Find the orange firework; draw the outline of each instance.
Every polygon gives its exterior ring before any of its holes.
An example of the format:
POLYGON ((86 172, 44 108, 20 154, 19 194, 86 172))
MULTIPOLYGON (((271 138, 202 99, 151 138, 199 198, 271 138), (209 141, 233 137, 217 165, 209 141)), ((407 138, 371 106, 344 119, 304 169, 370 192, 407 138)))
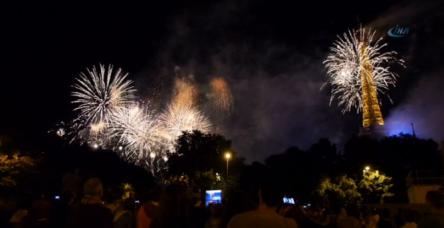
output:
POLYGON ((231 111, 233 100, 232 94, 228 84, 223 77, 217 77, 213 79, 212 79, 210 83, 211 91, 211 95, 210 95, 216 107, 217 107, 222 110, 227 111, 231 111))
POLYGON ((195 105, 198 93, 196 86, 190 81, 185 79, 180 78, 176 78, 175 83, 175 91, 172 103, 176 106, 191 106, 195 105))

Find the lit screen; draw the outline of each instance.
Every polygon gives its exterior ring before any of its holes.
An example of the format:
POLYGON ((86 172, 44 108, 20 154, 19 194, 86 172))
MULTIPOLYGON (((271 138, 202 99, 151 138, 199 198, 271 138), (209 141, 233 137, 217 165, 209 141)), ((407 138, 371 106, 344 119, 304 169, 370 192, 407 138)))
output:
POLYGON ((295 202, 294 198, 287 197, 283 197, 283 203, 286 204, 295 204, 295 202))
POLYGON ((222 202, 222 190, 207 190, 206 192, 205 203, 207 207, 210 204, 221 204, 222 202))

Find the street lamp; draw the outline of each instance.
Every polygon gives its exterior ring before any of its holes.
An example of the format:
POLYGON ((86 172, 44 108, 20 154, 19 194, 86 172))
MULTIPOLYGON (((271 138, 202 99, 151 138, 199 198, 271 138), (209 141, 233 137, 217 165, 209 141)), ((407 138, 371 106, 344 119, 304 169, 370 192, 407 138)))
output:
POLYGON ((368 172, 368 170, 369 172, 371 168, 370 167, 370 166, 365 166, 363 170, 364 173, 368 172))
POLYGON ((92 145, 91 145, 94 150, 96 150, 100 147, 99 146, 98 144, 94 142, 92 145))
POLYGON ((229 151, 227 152, 225 152, 224 156, 226 160, 226 176, 228 177, 229 161, 230 160, 232 155, 231 154, 229 151))

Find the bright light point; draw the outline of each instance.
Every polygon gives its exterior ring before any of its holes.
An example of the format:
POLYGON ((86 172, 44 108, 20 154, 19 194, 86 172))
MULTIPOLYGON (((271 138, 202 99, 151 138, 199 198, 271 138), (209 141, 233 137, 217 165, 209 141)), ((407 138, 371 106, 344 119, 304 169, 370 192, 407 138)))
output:
POLYGON ((93 143, 92 146, 93 149, 98 149, 99 147, 100 146, 96 143, 93 143))
POLYGON ((232 156, 230 152, 226 152, 224 155, 225 159, 227 160, 231 159, 231 155, 232 156))
POLYGON ((166 163, 168 161, 168 157, 167 156, 163 156, 163 159, 166 163))
POLYGON ((59 137, 63 137, 65 134, 65 130, 63 128, 59 128, 56 132, 56 133, 59 137))
POLYGON ((370 171, 370 166, 365 166, 364 171, 370 171))
POLYGON ((122 145, 121 147, 120 145, 118 148, 119 151, 122 151, 123 149, 122 145))
POLYGON ((156 154, 152 152, 149 154, 150 158, 154 159, 156 156, 156 154))

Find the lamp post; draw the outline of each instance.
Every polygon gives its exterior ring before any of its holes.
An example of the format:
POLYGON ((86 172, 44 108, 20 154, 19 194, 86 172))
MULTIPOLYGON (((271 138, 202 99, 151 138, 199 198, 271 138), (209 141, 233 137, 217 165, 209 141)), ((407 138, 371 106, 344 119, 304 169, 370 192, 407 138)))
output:
POLYGON ((228 177, 229 164, 229 160, 230 160, 232 155, 231 154, 230 152, 225 152, 224 156, 226 160, 226 176, 228 177))

